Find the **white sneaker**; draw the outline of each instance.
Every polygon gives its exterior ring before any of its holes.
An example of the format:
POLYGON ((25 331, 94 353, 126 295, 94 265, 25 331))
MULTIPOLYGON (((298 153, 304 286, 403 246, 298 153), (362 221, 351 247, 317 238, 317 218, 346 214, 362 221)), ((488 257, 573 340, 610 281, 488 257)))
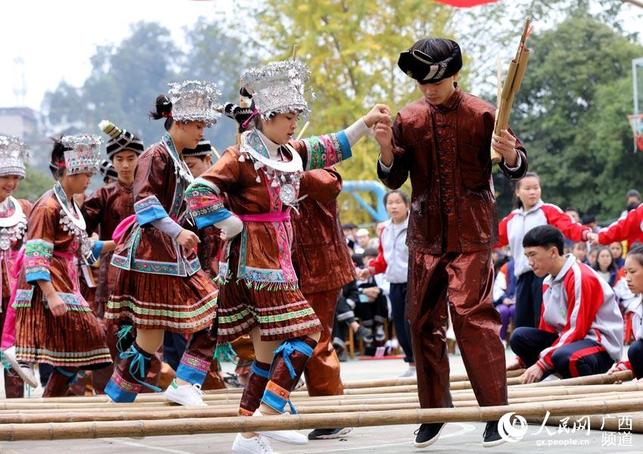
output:
POLYGON ((203 402, 202 396, 204 395, 199 384, 190 384, 178 385, 175 379, 173 380, 164 393, 165 398, 169 401, 186 406, 206 407, 208 405, 203 402))
MULTIPOLYGON (((303 445, 308 443, 308 437, 294 430, 278 430, 274 431, 263 431, 257 432, 274 440, 290 444, 299 445, 303 445)), ((262 416, 261 412, 257 409, 253 415, 254 416, 262 416)))
POLYGON ((37 388, 39 383, 34 373, 32 365, 27 363, 19 363, 16 358, 16 351, 15 346, 13 346, 3 351, 2 352, 2 356, 8 363, 11 367, 26 384, 33 388, 37 388))
POLYGON ((412 377, 416 377, 416 369, 414 366, 410 366, 405 372, 398 376, 401 378, 412 377))
POLYGON ((250 438, 245 438, 240 433, 237 434, 232 447, 232 452, 243 454, 279 454, 275 451, 273 451, 268 440, 260 434, 250 438))

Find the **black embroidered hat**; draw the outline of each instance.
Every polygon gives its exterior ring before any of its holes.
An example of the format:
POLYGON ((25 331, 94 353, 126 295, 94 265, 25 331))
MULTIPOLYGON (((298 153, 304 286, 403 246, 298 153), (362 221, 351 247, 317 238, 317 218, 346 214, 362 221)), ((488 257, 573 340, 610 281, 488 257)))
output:
POLYGON ((410 77, 416 80, 421 84, 434 83, 456 74, 462 67, 462 57, 459 45, 453 40, 438 38, 430 38, 417 41, 409 50, 401 53, 398 61, 398 65, 401 70, 410 77))
POLYGON ((207 140, 201 140, 196 147, 191 149, 185 148, 183 149, 182 154, 185 157, 191 156, 194 157, 199 157, 209 155, 212 153, 212 148, 211 143, 207 140))
POLYGON ((139 138, 130 132, 119 128, 108 120, 104 120, 99 123, 99 128, 110 137, 109 141, 107 143, 106 152, 109 159, 112 159, 115 154, 125 150, 132 151, 138 155, 140 155, 144 150, 144 144, 139 138))

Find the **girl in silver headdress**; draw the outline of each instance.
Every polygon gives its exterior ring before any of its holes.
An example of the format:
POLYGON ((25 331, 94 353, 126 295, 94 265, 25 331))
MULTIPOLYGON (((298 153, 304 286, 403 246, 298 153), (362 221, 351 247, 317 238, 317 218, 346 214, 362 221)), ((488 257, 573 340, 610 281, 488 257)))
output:
POLYGON ((30 365, 18 363, 15 356, 15 310, 10 303, 12 290, 16 283, 17 273, 16 266, 27 229, 27 219, 33 206, 29 201, 15 198, 11 195, 17 190, 20 180, 25 177, 25 163, 28 158, 28 150, 24 143, 18 137, 0 136, 0 285, 1 289, 0 300, 0 328, 3 333, 2 343, 0 347, 2 351, 1 358, 10 365, 13 371, 9 368, 4 369, 5 396, 8 398, 23 397, 23 380, 32 387, 37 387, 37 382, 30 365))
MULTIPOLYGON (((290 221, 291 211, 296 209, 299 196, 300 176, 303 170, 330 166, 351 157, 351 146, 367 133, 369 128, 389 114, 386 106, 378 105, 344 131, 300 140, 292 140, 299 116, 309 112, 303 89, 309 73, 304 65, 294 60, 270 64, 265 67, 249 71, 242 76, 242 83, 254 102, 254 110, 244 126, 250 128, 241 134, 240 144, 229 148, 213 167, 197 178, 187 191, 189 207, 198 227, 202 228, 231 219, 242 221, 244 229, 239 236, 225 235, 228 239, 223 260, 219 265, 218 281, 222 284, 218 323, 219 342, 230 341, 242 334, 249 333, 253 341, 256 357, 249 380, 242 397, 239 411, 241 415, 252 415, 260 408, 262 414, 281 414, 287 405, 294 411, 289 397, 319 339, 321 327, 319 319, 300 291, 291 258, 292 228, 290 221), (227 195, 230 211, 223 206, 223 194, 227 195)), ((258 435, 250 433, 237 436, 233 448, 234 452, 272 452, 264 435, 287 442, 299 444, 308 442, 306 437, 294 431, 277 431, 258 435)))
POLYGON ((166 399, 183 405, 204 406, 200 388, 209 369, 216 343, 207 332, 216 314, 217 288, 201 269, 195 250, 199 240, 196 234, 181 226, 186 220, 185 190, 193 178, 183 159, 183 149, 197 147, 206 127, 214 124, 218 115, 216 101, 219 92, 208 82, 188 81, 171 85, 169 96, 158 96, 152 118, 164 119, 167 132, 158 143, 151 146, 139 158, 133 183, 134 215, 116 230, 125 231, 113 255, 112 264, 119 269, 107 306, 105 318, 131 324, 136 328, 136 340, 121 354, 105 391, 115 402, 131 402, 144 387, 160 390, 147 383, 146 377, 156 352, 162 344, 165 331, 191 336, 176 372, 176 378, 165 392, 166 399))
POLYGON ((74 199, 75 195, 84 193, 98 164, 97 153, 100 142, 97 137, 85 135, 64 137, 55 143, 52 153, 51 166, 57 181, 53 189, 45 193, 36 203, 29 217, 24 254, 24 262, 19 275, 14 301, 16 312, 16 343, 17 359, 31 363, 45 363, 54 366, 43 395, 47 397, 64 396, 67 392, 70 384, 80 369, 96 369, 104 367, 112 362, 104 335, 90 306, 80 292, 79 271, 92 263, 103 253, 113 248, 113 241, 92 241, 87 237, 85 221, 74 199))

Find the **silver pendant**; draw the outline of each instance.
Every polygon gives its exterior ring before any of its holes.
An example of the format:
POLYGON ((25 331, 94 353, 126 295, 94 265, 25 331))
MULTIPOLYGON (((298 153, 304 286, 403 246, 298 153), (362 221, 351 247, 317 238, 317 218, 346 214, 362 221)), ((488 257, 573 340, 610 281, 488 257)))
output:
POLYGON ((291 205, 295 203, 297 199, 297 192, 295 187, 291 184, 282 184, 279 195, 280 199, 283 203, 287 205, 291 205))

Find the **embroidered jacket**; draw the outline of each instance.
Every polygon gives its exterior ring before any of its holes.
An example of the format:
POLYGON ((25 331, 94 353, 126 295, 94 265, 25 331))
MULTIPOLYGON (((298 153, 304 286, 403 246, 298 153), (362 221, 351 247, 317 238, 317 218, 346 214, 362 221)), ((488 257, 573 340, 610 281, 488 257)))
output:
POLYGON ((5 311, 10 299, 12 290, 16 276, 19 270, 15 269, 19 255, 19 251, 23 244, 26 235, 27 225, 27 219, 30 214, 32 208, 32 204, 26 200, 9 197, 0 206, 0 250, 0 285, 1 289, 0 300, 0 311, 5 311))
POLYGON ((347 135, 343 132, 289 142, 289 148, 301 156, 303 167, 292 172, 272 173, 256 159, 240 156, 248 147, 265 159, 271 159, 268 149, 257 129, 242 133, 241 144, 228 148, 215 165, 194 181, 187 192, 189 209, 200 229, 227 219, 233 213, 244 219, 244 229, 239 237, 224 246, 224 253, 219 268, 218 282, 223 283, 230 277, 229 262, 230 248, 233 244, 240 249, 236 278, 257 289, 294 289, 298 287, 298 280, 292 264, 291 249, 293 232, 289 216, 290 207, 282 201, 281 192, 288 190, 290 200, 297 200, 299 190, 299 175, 303 169, 324 168, 352 156, 351 147, 347 135), (271 222, 252 220, 254 215, 264 216, 269 215, 275 219, 271 222), (227 194, 230 210, 223 206, 223 194, 227 194))
POLYGON ((153 145, 142 154, 138 160, 133 187, 135 222, 130 228, 125 240, 116 247, 112 260, 112 265, 125 270, 132 270, 137 272, 178 276, 191 276, 200 270, 199 259, 193 251, 186 253, 176 240, 153 225, 154 221, 159 221, 169 217, 173 221, 182 224, 186 216, 185 191, 192 179, 189 171, 179 156, 169 135, 165 135, 159 143, 153 145), (168 172, 168 168, 175 171, 168 172))
MULTIPOLYGON (((14 307, 29 307, 33 304, 42 304, 42 301, 32 301, 37 281, 49 281, 69 310, 88 312, 92 310, 80 293, 78 272, 80 264, 87 260, 92 261, 100 255, 103 243, 99 240, 91 245, 91 252, 85 255, 83 239, 88 242, 85 231, 72 225, 52 190, 50 190, 39 199, 34 206, 28 219, 28 228, 24 253, 24 263, 19 278, 14 307)), ((39 288, 37 294, 42 297, 39 288)), ((82 217, 79 210, 78 215, 82 217)))

